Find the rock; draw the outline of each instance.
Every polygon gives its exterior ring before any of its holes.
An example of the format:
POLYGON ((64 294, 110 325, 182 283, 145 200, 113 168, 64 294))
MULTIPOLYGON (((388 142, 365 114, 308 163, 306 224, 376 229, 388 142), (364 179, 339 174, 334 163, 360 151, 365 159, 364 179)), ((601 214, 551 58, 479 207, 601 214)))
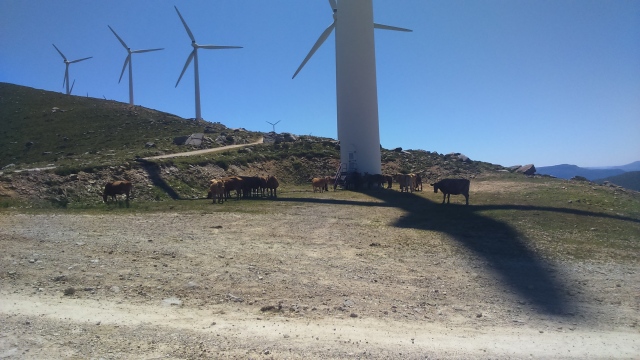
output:
POLYGON ((201 287, 195 282, 191 281, 187 283, 186 287, 189 288, 197 288, 201 287))
POLYGON ((72 287, 68 287, 70 288, 65 289, 63 293, 66 296, 71 296, 75 294, 76 289, 72 287))
POLYGON ((237 302, 243 302, 244 300, 243 298, 237 297, 229 293, 228 295, 227 293, 227 298, 232 301, 237 302))
POLYGON ((350 317, 355 318, 359 317, 358 316, 356 313, 352 313, 351 312, 350 317))
POLYGON ((522 166, 516 170, 517 173, 521 173, 525 175, 531 175, 535 174, 536 170, 535 166, 533 164, 530 164, 522 166))
POLYGON ((151 142, 147 142, 145 145, 146 148, 154 148, 156 147, 155 143, 151 142))
POLYGON ((67 281, 67 276, 65 275, 61 275, 54 277, 52 280, 55 282, 63 281, 67 281))
POLYGON ((119 293, 120 292, 120 288, 117 286, 113 286, 110 288, 110 292, 111 291, 115 293, 119 293))
POLYGON ((182 305, 182 301, 179 299, 175 297, 171 297, 163 300, 162 299, 162 304, 166 306, 180 306, 182 305))
POLYGON ((354 302, 352 300, 348 299, 344 301, 343 305, 347 307, 350 307, 354 305, 354 302))

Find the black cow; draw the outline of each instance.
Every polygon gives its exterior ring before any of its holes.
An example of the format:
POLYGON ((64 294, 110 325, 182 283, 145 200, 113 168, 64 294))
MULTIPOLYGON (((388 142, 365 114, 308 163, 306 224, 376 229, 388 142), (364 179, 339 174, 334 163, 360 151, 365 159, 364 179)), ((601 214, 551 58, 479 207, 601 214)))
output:
POLYGON ((450 194, 456 195, 463 194, 466 200, 466 205, 469 205, 469 193, 470 181, 467 179, 445 179, 430 185, 434 187, 434 193, 437 193, 439 189, 443 194, 443 204, 445 203, 445 199, 449 204, 450 194))

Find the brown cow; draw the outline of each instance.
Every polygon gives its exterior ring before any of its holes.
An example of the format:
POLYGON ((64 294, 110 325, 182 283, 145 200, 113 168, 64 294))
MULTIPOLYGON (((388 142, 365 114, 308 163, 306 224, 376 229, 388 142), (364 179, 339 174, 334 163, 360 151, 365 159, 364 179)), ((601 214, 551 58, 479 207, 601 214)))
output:
POLYGON ((399 183, 399 185, 401 192, 413 192, 414 190, 414 181, 415 175, 411 174, 397 174, 394 176, 395 180, 399 183))
POLYGON ((128 181, 112 181, 114 182, 109 182, 105 184, 105 189, 103 193, 103 200, 106 204, 108 201, 108 196, 111 196, 112 200, 117 201, 116 195, 122 194, 126 195, 127 202, 130 198, 130 194, 132 191, 132 183, 128 181))
POLYGON ((462 194, 466 200, 466 205, 469 205, 469 195, 470 181, 467 179, 445 179, 430 185, 434 187, 434 193, 438 193, 438 190, 442 191, 443 195, 443 199, 442 204, 444 204, 446 199, 448 204, 449 202, 451 194, 456 195, 462 194))
POLYGON ((215 180, 215 179, 210 181, 210 184, 209 193, 213 201, 215 204, 217 199, 218 203, 223 203, 225 198, 225 192, 224 181, 222 180, 215 180))
POLYGON ((269 191, 269 196, 273 197, 277 197, 277 189, 279 186, 279 182, 275 176, 269 176, 267 180, 267 187, 269 191))
POLYGON ((225 195, 226 200, 232 196, 230 194, 232 190, 236 191, 236 198, 239 199, 242 191, 242 184, 243 180, 239 177, 233 176, 229 177, 227 177, 220 179, 224 182, 225 195))
POLYGON ((313 178, 312 181, 313 192, 319 191, 320 193, 324 192, 326 187, 327 187, 327 179, 325 178, 313 178))

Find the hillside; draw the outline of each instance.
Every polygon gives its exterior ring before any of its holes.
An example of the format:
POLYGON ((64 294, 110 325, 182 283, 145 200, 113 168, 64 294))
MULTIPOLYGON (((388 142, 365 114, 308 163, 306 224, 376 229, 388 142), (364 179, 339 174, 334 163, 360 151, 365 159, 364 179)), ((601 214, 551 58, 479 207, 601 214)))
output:
MULTIPOLYGON (((206 137, 216 140, 205 143, 207 148, 233 144, 247 144, 266 134, 239 129, 230 129, 222 124, 188 120, 166 113, 113 101, 73 96, 4 83, 0 83, 0 168, 5 174, 0 179, 0 195, 32 201, 42 201, 60 205, 100 202, 96 196, 106 180, 127 179, 137 182, 137 198, 150 200, 198 198, 204 195, 210 179, 217 176, 274 174, 288 184, 306 184, 314 176, 334 175, 339 166, 339 145, 337 140, 310 136, 276 135, 278 141, 210 154, 140 162, 140 158, 189 151, 190 147, 172 143, 175 137, 205 132, 206 137), (19 170, 51 166, 52 171, 23 172, 19 170), (153 143, 155 147, 146 147, 147 143, 153 143)), ((422 150, 403 150, 399 148, 392 150, 382 149, 382 165, 384 174, 419 172, 427 182, 448 176, 474 177, 484 173, 505 169, 501 166, 473 160, 453 154, 446 155, 422 150)))
POLYGON ((581 176, 586 178, 591 181, 605 177, 618 175, 624 173, 625 171, 621 169, 594 169, 582 168, 575 165, 565 164, 542 167, 536 167, 536 174, 549 175, 559 178, 566 179, 570 179, 576 176, 581 176))
POLYGON ((640 171, 631 171, 622 174, 601 179, 595 180, 596 183, 603 184, 604 182, 608 182, 631 190, 640 191, 640 171))
POLYGON ((140 157, 185 151, 173 143, 174 137, 202 133, 208 128, 207 136, 212 140, 221 136, 225 143, 210 141, 205 144, 212 147, 236 143, 245 143, 259 137, 258 133, 233 131, 218 123, 182 119, 174 115, 138 106, 133 106, 115 101, 75 96, 4 83, 0 83, 0 169, 10 164, 32 167, 51 165, 62 167, 88 167, 100 165, 114 165, 140 157))

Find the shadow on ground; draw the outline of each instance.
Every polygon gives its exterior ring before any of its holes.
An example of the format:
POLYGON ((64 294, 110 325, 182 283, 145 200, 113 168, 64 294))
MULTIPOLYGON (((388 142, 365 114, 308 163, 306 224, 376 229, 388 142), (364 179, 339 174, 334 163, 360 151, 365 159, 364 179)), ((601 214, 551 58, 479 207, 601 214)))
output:
POLYGON ((166 192, 169 197, 174 200, 180 200, 181 198, 179 194, 162 178, 161 174, 161 170, 159 166, 154 162, 143 159, 138 159, 136 160, 142 164, 144 169, 147 173, 153 185, 161 189, 166 192))
POLYGON ((395 207, 407 212, 393 224, 398 227, 434 231, 447 234, 485 264, 488 270, 497 274, 505 288, 518 295, 521 299, 541 313, 556 316, 574 316, 578 310, 575 300, 567 296, 568 286, 557 276, 552 263, 538 255, 528 244, 527 238, 506 223, 485 216, 480 213, 488 210, 547 211, 584 216, 603 217, 640 223, 639 219, 564 208, 515 205, 491 205, 469 206, 453 204, 443 205, 414 194, 378 190, 365 193, 383 202, 374 202, 310 198, 279 198, 275 201, 302 202, 343 205, 395 207))

